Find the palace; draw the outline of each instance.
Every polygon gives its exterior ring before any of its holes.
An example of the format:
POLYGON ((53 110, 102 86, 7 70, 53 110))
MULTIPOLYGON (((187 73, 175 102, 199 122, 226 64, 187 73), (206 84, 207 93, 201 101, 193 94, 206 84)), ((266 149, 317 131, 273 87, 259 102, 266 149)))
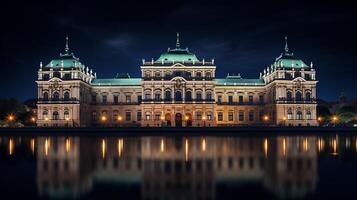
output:
POLYGON ((70 50, 68 44, 68 36, 66 40, 65 52, 45 66, 40 63, 37 82, 38 92, 38 113, 37 126, 71 126, 79 127, 102 126, 137 126, 148 127, 173 126, 177 127, 232 126, 317 126, 316 105, 316 72, 312 63, 307 65, 290 51, 285 36, 285 47, 283 53, 264 69, 256 79, 241 78, 240 74, 228 75, 224 78, 216 78, 215 60, 200 59, 186 48, 181 48, 178 34, 175 48, 170 48, 155 60, 142 60, 141 68, 141 78, 133 78, 128 75, 118 75, 114 78, 106 79, 98 78, 95 72, 83 64, 70 50))

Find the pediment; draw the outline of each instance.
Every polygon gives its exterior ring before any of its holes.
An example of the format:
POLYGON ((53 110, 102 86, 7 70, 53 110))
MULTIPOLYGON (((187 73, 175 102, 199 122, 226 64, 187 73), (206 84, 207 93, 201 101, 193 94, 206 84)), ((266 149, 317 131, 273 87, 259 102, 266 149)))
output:
POLYGON ((305 79, 301 77, 298 77, 292 80, 294 82, 306 82, 306 80, 305 79))

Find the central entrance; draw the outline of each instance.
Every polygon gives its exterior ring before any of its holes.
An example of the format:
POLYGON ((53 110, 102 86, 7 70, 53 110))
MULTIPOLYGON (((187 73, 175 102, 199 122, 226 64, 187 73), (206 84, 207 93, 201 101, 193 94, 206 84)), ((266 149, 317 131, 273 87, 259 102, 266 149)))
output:
POLYGON ((178 127, 182 127, 182 114, 181 113, 177 113, 175 116, 175 126, 178 127))

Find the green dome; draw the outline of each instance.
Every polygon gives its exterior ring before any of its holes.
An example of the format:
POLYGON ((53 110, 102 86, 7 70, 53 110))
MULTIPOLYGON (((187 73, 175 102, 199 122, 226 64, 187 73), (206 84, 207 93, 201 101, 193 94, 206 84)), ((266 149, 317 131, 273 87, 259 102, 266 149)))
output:
POLYGON ((295 58, 293 55, 288 55, 284 54, 280 56, 279 56, 274 63, 274 66, 285 68, 308 68, 309 66, 307 65, 300 59, 295 58))
POLYGON ((49 63, 46 66, 46 67, 51 68, 62 68, 66 69, 71 68, 78 68, 82 67, 83 69, 84 65, 78 60, 80 59, 76 58, 73 54, 66 54, 64 55, 60 55, 60 58, 56 59, 54 59, 49 63))
POLYGON ((160 57, 155 61, 158 62, 197 62, 199 61, 195 54, 189 52, 188 49, 184 49, 177 48, 170 50, 170 49, 166 52, 160 55, 160 57))

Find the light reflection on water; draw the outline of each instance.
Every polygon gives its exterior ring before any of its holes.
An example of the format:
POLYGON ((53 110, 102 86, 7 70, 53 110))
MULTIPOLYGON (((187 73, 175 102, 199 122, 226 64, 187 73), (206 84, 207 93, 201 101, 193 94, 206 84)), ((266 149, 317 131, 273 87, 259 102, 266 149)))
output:
MULTIPOLYGON (((313 197, 319 181, 318 163, 318 157, 338 157, 348 151, 357 154, 357 138, 351 136, 341 137, 337 135, 332 137, 307 136, 247 137, 162 137, 60 137, 0 137, 1 155, 7 159, 20 159, 30 155, 34 158, 36 191, 37 195, 41 197, 60 198, 90 198, 93 193, 98 193, 97 187, 111 185, 118 188, 127 187, 133 188, 141 199, 222 199, 229 189, 230 194, 246 186, 256 185, 271 198, 298 198, 313 197)), ((134 194, 127 192, 124 196, 129 197, 134 194)), ((3 157, 0 166, 6 164, 3 157)))

